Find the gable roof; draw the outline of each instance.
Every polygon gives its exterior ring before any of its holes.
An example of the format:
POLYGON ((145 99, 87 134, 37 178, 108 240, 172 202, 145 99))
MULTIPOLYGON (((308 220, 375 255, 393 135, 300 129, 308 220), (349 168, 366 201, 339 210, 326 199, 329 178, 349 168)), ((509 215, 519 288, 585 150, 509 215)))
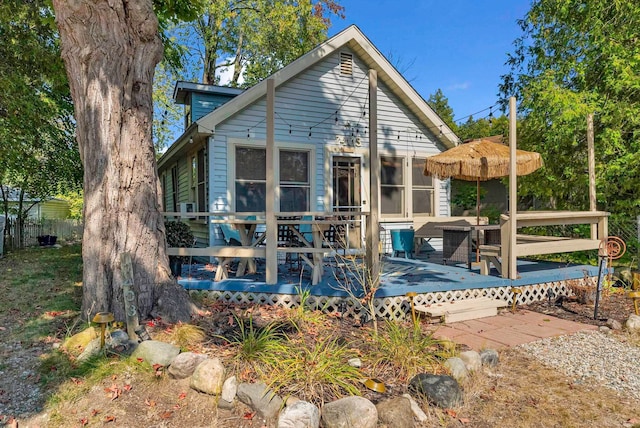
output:
MULTIPOLYGON (((379 80, 383 82, 409 109, 418 119, 430 129, 442 129, 442 135, 435 136, 445 147, 450 148, 458 144, 459 140, 448 126, 385 57, 378 50, 356 25, 352 25, 347 28, 273 74, 270 78, 274 79, 276 88, 294 77, 306 69, 325 58, 344 46, 348 46, 369 68, 377 70, 379 80)), ((267 80, 265 79, 197 121, 199 125, 198 132, 206 134, 218 124, 231 117, 262 97, 266 95, 267 80)))

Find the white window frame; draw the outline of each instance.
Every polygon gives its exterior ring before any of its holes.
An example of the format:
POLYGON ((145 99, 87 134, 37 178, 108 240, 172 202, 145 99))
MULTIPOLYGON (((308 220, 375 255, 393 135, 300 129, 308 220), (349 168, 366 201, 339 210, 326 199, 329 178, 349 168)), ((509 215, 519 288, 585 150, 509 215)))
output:
MULTIPOLYGON (((279 212, 280 202, 280 188, 279 184, 280 170, 280 163, 279 158, 280 150, 293 151, 304 151, 309 153, 309 186, 310 190, 309 201, 309 210, 314 212, 316 193, 317 168, 316 161, 316 145, 287 142, 275 142, 275 153, 276 167, 273 172, 276 182, 275 209, 279 212)), ((227 199, 233 211, 237 213, 236 188, 236 147, 247 147, 261 149, 266 149, 266 141, 263 140, 229 139, 227 145, 227 154, 228 164, 227 177, 228 189, 227 199)), ((269 173, 268 167, 266 172, 269 173)))

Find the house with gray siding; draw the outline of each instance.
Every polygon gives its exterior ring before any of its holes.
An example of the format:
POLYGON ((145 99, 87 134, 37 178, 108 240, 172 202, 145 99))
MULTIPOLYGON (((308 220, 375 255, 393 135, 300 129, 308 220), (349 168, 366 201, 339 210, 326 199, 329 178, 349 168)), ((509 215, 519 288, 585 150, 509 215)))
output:
MULTIPOLYGON (((266 169, 266 80, 246 90, 178 81, 174 95, 175 101, 185 105, 185 131, 158 160, 163 196, 163 209, 168 212, 265 212, 266 174, 273 174, 276 181, 275 208, 281 212, 301 212, 370 211, 369 166, 369 135, 376 132, 381 166, 379 196, 380 220, 386 230, 407 227, 419 216, 450 216, 450 190, 448 181, 423 176, 424 158, 458 145, 458 138, 407 81, 356 26, 351 26, 270 76, 275 81, 275 133, 276 167, 273 171, 266 169), (378 72, 377 111, 369 111, 368 73, 371 68, 378 72), (368 129, 370 114, 377 114, 378 129, 368 129)), ((220 245, 222 239, 217 224, 210 224, 202 217, 193 216, 189 220, 201 246, 220 245)))

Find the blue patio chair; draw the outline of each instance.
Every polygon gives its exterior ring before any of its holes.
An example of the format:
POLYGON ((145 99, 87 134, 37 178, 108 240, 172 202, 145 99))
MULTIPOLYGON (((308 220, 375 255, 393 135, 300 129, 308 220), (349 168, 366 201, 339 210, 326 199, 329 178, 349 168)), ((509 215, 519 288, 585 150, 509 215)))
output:
POLYGON ((242 245, 239 231, 232 227, 228 224, 224 223, 220 223, 219 226, 222 232, 225 241, 227 245, 236 246, 240 246, 242 245))
POLYGON ((399 257, 399 253, 403 252, 406 259, 413 259, 414 243, 414 237, 415 231, 412 229, 396 229, 390 231, 392 240, 393 257, 399 257))

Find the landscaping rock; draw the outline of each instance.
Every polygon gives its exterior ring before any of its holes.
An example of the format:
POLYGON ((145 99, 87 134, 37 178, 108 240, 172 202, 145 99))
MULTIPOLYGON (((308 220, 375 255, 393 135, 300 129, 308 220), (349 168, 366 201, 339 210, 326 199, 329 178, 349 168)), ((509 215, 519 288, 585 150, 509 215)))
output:
POLYGON ((217 358, 203 360, 195 369, 191 378, 190 385, 191 388, 204 393, 212 395, 217 395, 221 393, 224 380, 225 369, 221 361, 217 358))
POLYGON ((245 383, 238 384, 237 396, 238 400, 247 405, 257 412, 259 416, 267 420, 274 420, 283 404, 283 400, 266 386, 266 384, 261 382, 253 384, 245 383))
POLYGON ((175 357, 180 353, 180 349, 173 345, 160 341, 151 340, 147 341, 141 342, 132 355, 133 358, 139 358, 151 365, 158 364, 165 367, 169 366, 175 357))
POLYGON ((352 358, 348 360, 348 364, 353 367, 359 368, 362 366, 362 362, 360 358, 352 358))
POLYGON ((618 320, 610 318, 611 319, 607 319, 606 324, 606 326, 613 330, 617 331, 622 330, 623 326, 622 325, 618 320))
POLYGON ((98 331, 94 327, 90 327, 70 337, 66 340, 62 346, 62 348, 74 355, 78 355, 82 353, 90 342, 98 337, 98 331))
POLYGON ((452 357, 445 360, 444 367, 450 371, 452 377, 457 380, 461 381, 467 378, 468 374, 468 370, 464 362, 461 358, 456 357, 452 357))
POLYGON ((93 356, 98 355, 101 351, 101 338, 97 338, 90 341, 84 348, 81 354, 77 357, 77 361, 81 362, 86 360, 93 356))
POLYGON ((365 398, 356 396, 349 396, 324 405, 321 414, 321 420, 324 428, 376 428, 378 417, 377 410, 374 404, 365 398))
POLYGON ((204 355, 191 352, 185 352, 177 355, 172 361, 168 369, 168 374, 175 379, 184 379, 192 375, 198 365, 208 358, 204 355))
POLYGON ((420 373, 412 378, 409 385, 409 390, 415 395, 426 397, 428 401, 441 408, 451 408, 462 404, 462 392, 458 383, 453 377, 445 375, 437 375, 420 373))
POLYGON ((627 319, 625 325, 628 331, 635 331, 640 330, 640 316, 633 314, 627 319))
POLYGON ((106 342, 111 346, 115 347, 121 344, 127 344, 129 340, 128 334, 124 331, 120 329, 117 329, 110 332, 107 338, 106 342))
POLYGON ((222 409, 231 410, 234 408, 234 403, 232 402, 227 401, 221 398, 217 401, 217 407, 222 409))
POLYGON ((482 365, 486 367, 492 367, 496 366, 499 362, 499 356, 497 351, 493 349, 485 349, 480 352, 480 356, 482 365))
POLYGON ((422 423, 426 422, 428 418, 427 416, 410 394, 404 394, 401 396, 406 398, 410 401, 411 409, 415 419, 419 421, 418 422, 422 423))
POLYGON ((466 351, 460 353, 459 357, 464 363, 468 371, 471 372, 479 371, 482 367, 482 361, 480 355, 477 351, 472 350, 466 351))
POLYGON ((277 428, 318 428, 320 423, 320 412, 318 408, 311 403, 304 401, 297 401, 296 403, 283 409, 278 418, 277 428))
POLYGON ((605 326, 599 326, 598 329, 599 332, 607 334, 611 332, 611 329, 609 327, 605 326))
POLYGON ((415 425, 410 401, 403 397, 395 397, 381 402, 376 405, 379 420, 388 425, 386 426, 397 428, 413 428, 415 425))
POLYGON ((221 399, 232 403, 236 396, 238 385, 236 376, 231 376, 224 381, 222 388, 221 395, 221 399))

